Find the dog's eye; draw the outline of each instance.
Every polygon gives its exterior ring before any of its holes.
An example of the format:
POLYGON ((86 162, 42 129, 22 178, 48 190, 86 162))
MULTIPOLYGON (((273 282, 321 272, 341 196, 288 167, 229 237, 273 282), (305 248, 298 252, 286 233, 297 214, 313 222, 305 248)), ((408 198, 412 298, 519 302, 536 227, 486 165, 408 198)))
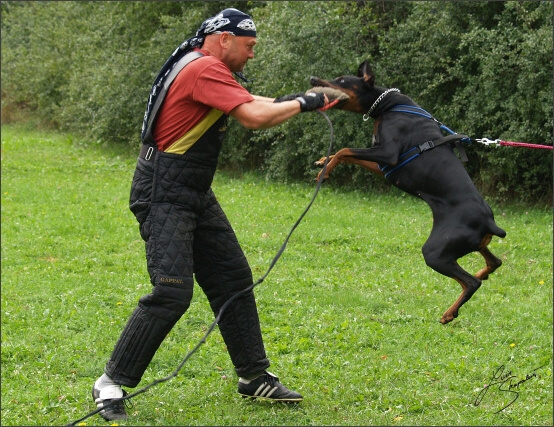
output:
POLYGON ((341 79, 340 82, 341 83, 345 83, 345 79, 341 79))

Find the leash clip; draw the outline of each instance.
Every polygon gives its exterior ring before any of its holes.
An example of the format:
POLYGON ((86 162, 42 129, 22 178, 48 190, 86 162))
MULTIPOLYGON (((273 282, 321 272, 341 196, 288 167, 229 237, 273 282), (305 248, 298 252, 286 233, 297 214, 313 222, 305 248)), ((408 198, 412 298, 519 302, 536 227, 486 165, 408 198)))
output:
POLYGON ((492 140, 491 140, 487 138, 479 138, 475 140, 478 142, 487 145, 497 145, 499 144, 501 140, 500 139, 492 140))

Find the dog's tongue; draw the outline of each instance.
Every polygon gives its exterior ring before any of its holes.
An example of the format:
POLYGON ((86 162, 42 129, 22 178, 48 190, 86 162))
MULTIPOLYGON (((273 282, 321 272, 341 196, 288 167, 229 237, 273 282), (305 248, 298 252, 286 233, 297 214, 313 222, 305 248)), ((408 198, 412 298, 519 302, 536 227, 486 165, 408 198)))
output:
POLYGON ((322 93, 326 94, 329 99, 329 101, 333 101, 338 99, 340 101, 345 101, 349 99, 349 97, 346 93, 336 89, 328 87, 317 86, 308 90, 306 93, 322 93))

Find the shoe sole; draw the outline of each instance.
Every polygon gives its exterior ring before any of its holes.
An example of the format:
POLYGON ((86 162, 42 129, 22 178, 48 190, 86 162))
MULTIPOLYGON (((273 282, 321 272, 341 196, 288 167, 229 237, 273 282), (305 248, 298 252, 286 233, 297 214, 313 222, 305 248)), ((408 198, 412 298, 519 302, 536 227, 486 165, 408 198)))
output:
POLYGON ((242 397, 244 399, 257 400, 261 400, 273 402, 292 403, 297 403, 303 401, 303 397, 297 398, 284 398, 280 399, 276 398, 269 398, 261 396, 253 396, 240 393, 239 393, 242 397))

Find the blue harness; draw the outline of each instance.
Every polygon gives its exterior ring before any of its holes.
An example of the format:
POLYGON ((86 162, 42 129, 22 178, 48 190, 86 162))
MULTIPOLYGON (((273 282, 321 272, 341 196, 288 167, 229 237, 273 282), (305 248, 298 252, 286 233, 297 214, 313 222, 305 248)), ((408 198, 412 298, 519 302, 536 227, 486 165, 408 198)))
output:
POLYGON ((384 173, 385 178, 405 165, 421 155, 425 151, 427 151, 439 145, 449 142, 455 142, 463 162, 468 161, 467 156, 460 142, 470 143, 471 139, 466 135, 457 134, 446 126, 440 122, 425 110, 420 107, 400 104, 399 104, 392 107, 389 111, 418 115, 435 121, 439 125, 440 129, 450 133, 450 135, 434 140, 430 140, 412 148, 399 156, 400 163, 394 166, 390 165, 386 165, 382 167, 379 165, 380 170, 384 173))

